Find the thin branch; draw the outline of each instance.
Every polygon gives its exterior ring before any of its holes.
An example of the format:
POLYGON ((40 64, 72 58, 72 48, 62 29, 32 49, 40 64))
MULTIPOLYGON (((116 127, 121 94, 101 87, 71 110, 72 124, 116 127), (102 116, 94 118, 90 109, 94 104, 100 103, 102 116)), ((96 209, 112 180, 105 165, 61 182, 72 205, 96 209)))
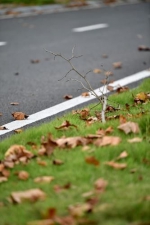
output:
POLYGON ((60 81, 66 77, 67 77, 67 75, 74 69, 70 69, 65 76, 58 80, 59 81, 60 81))

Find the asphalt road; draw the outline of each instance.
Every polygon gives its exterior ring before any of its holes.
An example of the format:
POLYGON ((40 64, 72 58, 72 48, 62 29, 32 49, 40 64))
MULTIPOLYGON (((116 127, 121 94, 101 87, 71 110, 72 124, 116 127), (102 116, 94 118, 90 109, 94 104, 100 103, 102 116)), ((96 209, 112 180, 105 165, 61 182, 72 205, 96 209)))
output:
MULTIPOLYGON (((76 45, 75 51, 76 55, 83 55, 83 57, 73 60, 73 62, 80 72, 84 73, 95 68, 101 68, 101 64, 107 70, 111 70, 114 74, 113 79, 117 80, 148 68, 150 64, 149 57, 149 52, 141 52, 137 50, 139 45, 145 45, 150 46, 149 9, 148 3, 139 4, 83 10, 49 14, 50 15, 41 15, 33 17, 6 19, 0 20, 0 40, 8 43, 4 46, 0 46, 0 113, 3 113, 0 117, 0 126, 10 122, 14 120, 10 113, 16 111, 20 111, 24 112, 28 115, 32 114, 55 105, 64 101, 63 96, 67 94, 77 96, 81 94, 84 90, 79 90, 80 84, 73 82, 57 81, 61 78, 68 72, 70 68, 68 64, 59 58, 54 59, 52 55, 46 52, 45 49, 60 53, 67 57, 70 57, 73 46, 76 45), (107 23, 110 27, 78 33, 72 31, 73 28, 82 27, 100 23, 107 23), (123 65, 122 69, 113 70, 112 62, 121 61, 123 65), (12 102, 19 102, 19 106, 13 106, 9 104, 12 102), (31 63, 31 60, 39 60, 39 63, 31 63), (107 54, 108 58, 102 58, 102 54, 107 54)), ((103 75, 90 73, 88 77, 94 89, 100 86, 100 80, 103 79, 103 75)), ((73 74, 67 77, 77 77, 77 75, 73 74)))

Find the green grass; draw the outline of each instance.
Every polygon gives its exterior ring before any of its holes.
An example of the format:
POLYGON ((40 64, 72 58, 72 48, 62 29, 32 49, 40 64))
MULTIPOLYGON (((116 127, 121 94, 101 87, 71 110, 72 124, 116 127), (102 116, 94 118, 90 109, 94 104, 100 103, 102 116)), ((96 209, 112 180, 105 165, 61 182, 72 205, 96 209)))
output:
POLYGON ((53 0, 0 0, 0 4, 9 4, 24 5, 38 5, 53 4, 58 2, 54 0, 53 0))
MULTIPOLYGON (((112 120, 104 124, 97 122, 87 128, 85 121, 81 120, 78 115, 68 114, 51 122, 35 128, 29 129, 20 134, 16 134, 0 143, 0 158, 4 159, 4 154, 11 145, 16 144, 24 145, 29 151, 32 148, 26 142, 33 141, 40 147, 40 141, 42 136, 46 136, 51 132, 56 139, 62 136, 75 136, 93 134, 100 128, 106 128, 112 125, 114 129, 113 136, 118 136, 122 138, 122 142, 116 146, 97 147, 90 144, 90 150, 85 152, 81 151, 82 147, 77 147, 71 150, 65 149, 61 150, 59 149, 55 150, 53 155, 48 157, 42 155, 41 159, 47 162, 47 166, 45 167, 38 165, 36 159, 32 159, 27 165, 16 165, 11 171, 8 181, 0 184, 0 202, 4 204, 0 208, 0 225, 25 225, 28 221, 40 220, 49 208, 53 207, 57 209, 57 214, 61 216, 68 215, 68 206, 78 203, 85 203, 85 198, 81 195, 94 189, 94 183, 98 178, 102 178, 108 181, 108 185, 104 193, 100 194, 100 199, 98 203, 94 208, 94 212, 86 214, 85 217, 95 221, 99 225, 124 225, 131 224, 135 222, 143 222, 143 224, 148 224, 145 222, 150 222, 150 202, 143 199, 150 194, 149 191, 150 177, 149 173, 150 159, 150 102, 130 108, 130 113, 136 115, 141 111, 141 106, 145 113, 139 118, 134 117, 129 120, 139 123, 140 129, 140 134, 125 134, 117 129, 119 122, 118 120, 112 120), (48 195, 44 201, 38 201, 34 203, 24 202, 18 205, 10 203, 8 199, 12 191, 22 191, 32 188, 40 188, 48 195), (118 162, 127 163, 127 168, 123 170, 115 170, 105 165, 104 162, 114 160, 122 151, 127 151, 128 157, 118 162), (66 131, 57 130, 53 127, 60 125, 66 119, 72 123, 78 125, 78 130, 72 128, 66 131), (50 184, 38 184, 34 183, 33 179, 45 175, 49 175, 55 178, 50 184), (94 155, 100 162, 100 166, 96 167, 85 163, 85 157, 94 155), (14 173, 21 170, 25 170, 31 175, 27 181, 20 181, 14 173), (62 185, 71 182, 71 189, 62 191, 56 194, 53 188, 55 184, 62 185), (143 138, 143 142, 130 144, 126 140, 137 136, 143 138), (60 166, 56 166, 51 163, 54 158, 61 159, 65 163, 60 166), (129 172, 133 169, 137 169, 135 173, 129 172)), ((110 101, 119 104, 124 109, 124 104, 133 104, 133 96, 141 91, 148 92, 149 88, 150 78, 143 82, 141 86, 135 89, 125 93, 117 95, 115 94, 109 97, 110 101)), ((126 114, 127 112, 123 110, 112 113, 108 115, 119 114, 126 114)), ((96 108, 90 113, 94 115, 94 111, 100 109, 96 108)))

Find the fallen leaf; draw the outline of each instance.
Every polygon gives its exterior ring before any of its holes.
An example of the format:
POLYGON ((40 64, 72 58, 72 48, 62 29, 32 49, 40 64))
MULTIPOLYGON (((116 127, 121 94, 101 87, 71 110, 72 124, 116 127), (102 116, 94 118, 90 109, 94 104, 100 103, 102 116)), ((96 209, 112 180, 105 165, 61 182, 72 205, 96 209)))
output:
POLYGON ((86 109, 81 110, 79 114, 80 114, 80 118, 84 120, 86 120, 88 118, 89 114, 89 109, 88 108, 84 108, 86 109))
POLYGON ((3 163, 3 165, 7 168, 13 168, 14 166, 14 162, 5 160, 3 163))
POLYGON ((41 176, 43 177, 38 177, 34 179, 34 182, 37 183, 50 183, 53 179, 54 181, 54 177, 50 176, 41 176))
POLYGON ((94 68, 93 73, 98 74, 102 72, 100 69, 95 69, 94 68))
POLYGON ((26 224, 28 225, 54 225, 54 220, 50 219, 43 219, 45 220, 41 220, 31 221, 26 224))
POLYGON ((23 120, 28 118, 29 116, 22 112, 15 112, 13 114, 12 112, 12 116, 16 119, 14 120, 23 120))
POLYGON ((119 123, 122 124, 126 123, 127 121, 126 117, 122 115, 120 115, 119 118, 119 123))
POLYGON ((0 183, 8 181, 7 177, 5 177, 1 176, 0 179, 0 183))
POLYGON ((134 122, 127 122, 125 123, 124 123, 118 126, 118 129, 124 131, 125 134, 132 133, 139 133, 140 131, 138 124, 134 122))
POLYGON ((41 142, 42 146, 46 149, 45 150, 43 153, 47 155, 51 155, 56 147, 58 146, 57 142, 54 140, 52 134, 49 133, 46 141, 45 138, 42 138, 41 142))
POLYGON ((16 133, 22 133, 24 131, 21 129, 17 129, 13 131, 16 133))
POLYGON ((5 169, 3 169, 1 173, 2 175, 3 176, 8 178, 10 175, 10 174, 9 170, 5 169))
POLYGON ((39 160, 37 161, 38 165, 46 167, 44 166, 47 166, 47 162, 45 161, 39 160))
POLYGON ((100 129, 96 131, 96 135, 97 134, 101 136, 105 136, 103 135, 109 134, 113 132, 113 128, 111 126, 109 127, 108 128, 104 130, 105 129, 100 129))
POLYGON ((66 95, 62 97, 65 98, 63 99, 69 100, 73 98, 73 96, 71 95, 66 95))
POLYGON ((21 180, 27 180, 29 177, 29 173, 25 171, 19 171, 18 173, 17 171, 18 178, 21 180))
POLYGON ((134 102, 138 104, 141 103, 145 103, 148 99, 149 98, 147 94, 143 92, 139 93, 135 96, 134 101, 134 102))
POLYGON ((83 97, 89 97, 90 95, 90 93, 88 92, 84 92, 80 95, 83 97))
POLYGON ((86 192, 82 194, 82 197, 86 197, 84 198, 92 196, 94 193, 94 191, 88 191, 90 192, 86 192))
POLYGON ((150 47, 144 46, 146 45, 142 45, 138 47, 138 50, 141 51, 150 51, 150 47))
POLYGON ((14 203, 18 203, 18 204, 25 200, 27 200, 31 202, 34 202, 38 200, 42 200, 45 199, 46 195, 44 192, 39 189, 28 189, 30 190, 16 192, 12 192, 11 195, 11 199, 12 199, 14 203))
POLYGON ((118 87, 116 90, 116 91, 118 94, 128 91, 129 89, 129 88, 125 86, 123 87, 118 87))
POLYGON ((98 121, 98 118, 96 117, 92 117, 94 116, 87 118, 86 123, 87 127, 88 126, 98 121))
POLYGON ((81 217, 87 212, 89 211, 90 207, 91 206, 87 203, 82 203, 84 204, 80 204, 69 206, 69 212, 72 216, 76 218, 81 217))
POLYGON ((123 68, 122 67, 122 63, 120 62, 114 62, 113 65, 114 68, 117 69, 123 68))
POLYGON ((100 164, 100 162, 93 156, 88 156, 90 157, 86 157, 85 160, 86 163, 89 164, 96 166, 99 166, 100 164))
POLYGON ((94 184, 95 190, 100 193, 103 193, 105 190, 108 184, 108 182, 102 178, 100 178, 96 180, 94 184))
POLYGON ((33 64, 39 63, 41 61, 38 59, 33 60, 35 59, 33 59, 29 61, 33 64))
POLYGON ((112 76, 113 74, 113 72, 111 71, 105 71, 104 75, 108 77, 108 76, 112 76))
POLYGON ((110 85, 107 85, 107 90, 112 91, 114 90, 114 87, 110 85))
POLYGON ((104 79, 100 81, 101 83, 105 85, 109 83, 108 82, 107 79, 104 79))
POLYGON ((126 168, 127 166, 127 164, 125 163, 117 163, 113 161, 108 161, 110 162, 106 162, 105 164, 115 169, 117 169, 121 170, 126 168))
POLYGON ((57 208, 48 208, 48 209, 45 216, 44 217, 44 218, 49 219, 55 219, 57 210, 55 209, 57 208))
POLYGON ((120 137, 110 136, 105 136, 103 137, 98 139, 93 143, 97 146, 105 146, 110 145, 114 146, 118 145, 121 141, 121 138, 120 137))
POLYGON ((66 184, 62 186, 58 185, 55 185, 54 187, 54 191, 57 193, 61 192, 61 191, 70 189, 71 187, 71 183, 66 183, 66 184))
POLYGON ((72 124, 67 120, 63 122, 61 126, 57 127, 54 128, 59 130, 62 129, 67 129, 72 126, 73 128, 74 126, 77 130, 77 126, 73 124, 72 124))
POLYGON ((9 104, 14 105, 19 105, 19 103, 17 102, 12 102, 9 104))
POLYGON ((129 154, 125 151, 124 151, 121 153, 120 154, 116 159, 117 160, 119 160, 127 157, 128 155, 129 154))
POLYGON ((88 139, 83 137, 78 136, 76 137, 69 137, 65 138, 67 137, 63 137, 59 139, 58 138, 56 142, 57 142, 58 147, 63 148, 75 148, 77 146, 83 146, 88 145, 86 144, 90 141, 88 139))
POLYGON ((103 54, 102 57, 104 58, 108 58, 108 55, 107 54, 103 54))
POLYGON ((53 162, 54 165, 61 165, 65 163, 63 161, 58 159, 54 159, 53 162))
POLYGON ((146 196, 145 196, 143 200, 148 201, 150 201, 150 195, 146 196))
POLYGON ((133 143, 142 142, 142 138, 136 137, 135 138, 129 139, 128 140, 129 143, 133 143))
POLYGON ((7 128, 2 126, 0 126, 0 130, 7 130, 7 128))
POLYGON ((1 116, 4 114, 0 113, 0 117, 1 116))

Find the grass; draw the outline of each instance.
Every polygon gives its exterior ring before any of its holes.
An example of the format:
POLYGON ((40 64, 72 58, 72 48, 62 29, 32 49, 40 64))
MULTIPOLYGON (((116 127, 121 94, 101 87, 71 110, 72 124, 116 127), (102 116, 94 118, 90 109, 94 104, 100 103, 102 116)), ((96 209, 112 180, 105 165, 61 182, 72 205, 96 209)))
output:
POLYGON ((42 5, 51 4, 58 3, 57 1, 53 0, 0 0, 0 4, 8 4, 23 5, 42 5))
MULTIPOLYGON (((118 136, 122 138, 122 142, 116 146, 97 147, 90 144, 90 151, 82 151, 82 147, 77 147, 71 150, 65 149, 56 149, 51 157, 43 156, 40 158, 48 163, 46 167, 38 165, 36 159, 32 159, 27 165, 16 165, 11 171, 8 181, 0 184, 0 225, 25 225, 30 221, 41 220, 49 208, 57 208, 57 214, 61 216, 68 215, 68 206, 78 203, 84 203, 86 198, 81 195, 94 189, 94 183, 98 178, 102 178, 108 181, 108 185, 104 193, 101 194, 98 204, 95 207, 93 212, 85 215, 86 218, 94 220, 97 225, 103 224, 108 225, 125 225, 134 223, 139 224, 149 224, 150 220, 150 201, 143 200, 149 193, 150 175, 149 177, 150 153, 150 102, 136 107, 132 107, 130 113, 136 115, 129 120, 139 123, 140 129, 140 134, 125 134, 117 129, 119 122, 118 120, 111 120, 104 124, 97 122, 92 125, 87 127, 84 121, 79 118, 79 115, 73 115, 70 113, 49 123, 44 124, 41 126, 27 130, 20 134, 16 134, 0 143, 0 158, 3 159, 6 151, 12 144, 20 144, 26 146, 27 149, 33 151, 31 147, 27 143, 30 141, 35 142, 37 146, 40 146, 40 141, 42 136, 46 136, 51 132, 56 139, 62 136, 84 136, 88 134, 94 134, 100 128, 106 128, 111 125, 114 129, 113 136, 118 136), (40 188, 48 195, 44 201, 38 201, 34 203, 24 202, 20 204, 12 204, 7 200, 12 191, 22 191, 32 188, 40 188), (123 170, 116 170, 111 168, 104 164, 104 162, 110 161, 116 158, 123 151, 128 152, 128 157, 119 161, 122 163, 127 163, 127 168, 123 170), (72 123, 78 125, 79 129, 77 130, 73 128, 65 131, 56 130, 54 126, 58 126, 66 119, 72 123), (50 184, 40 184, 34 183, 33 179, 45 175, 49 175, 55 178, 50 184), (15 173, 15 171, 26 170, 30 175, 29 180, 23 181, 19 180, 15 173), (54 185, 64 185, 70 181, 72 187, 59 193, 55 193, 54 189, 54 185), (85 163, 85 157, 93 156, 100 161, 100 166, 95 166, 85 163), (137 136, 143 138, 143 141, 139 143, 128 143, 127 140, 137 136), (61 160, 65 163, 60 166, 53 165, 52 160, 56 158, 61 160), (145 113, 141 117, 137 118, 137 114, 141 111, 141 106, 145 113), (131 169, 135 169, 135 173, 131 173, 131 169)), ((133 95, 142 92, 149 92, 149 87, 150 79, 147 79, 136 89, 117 95, 110 96, 110 100, 119 104, 123 107, 125 103, 133 104, 133 95)), ((126 111, 118 111, 114 113, 109 113, 109 115, 118 114, 126 114, 126 111)), ((91 111, 94 115, 95 108, 91 111)))

